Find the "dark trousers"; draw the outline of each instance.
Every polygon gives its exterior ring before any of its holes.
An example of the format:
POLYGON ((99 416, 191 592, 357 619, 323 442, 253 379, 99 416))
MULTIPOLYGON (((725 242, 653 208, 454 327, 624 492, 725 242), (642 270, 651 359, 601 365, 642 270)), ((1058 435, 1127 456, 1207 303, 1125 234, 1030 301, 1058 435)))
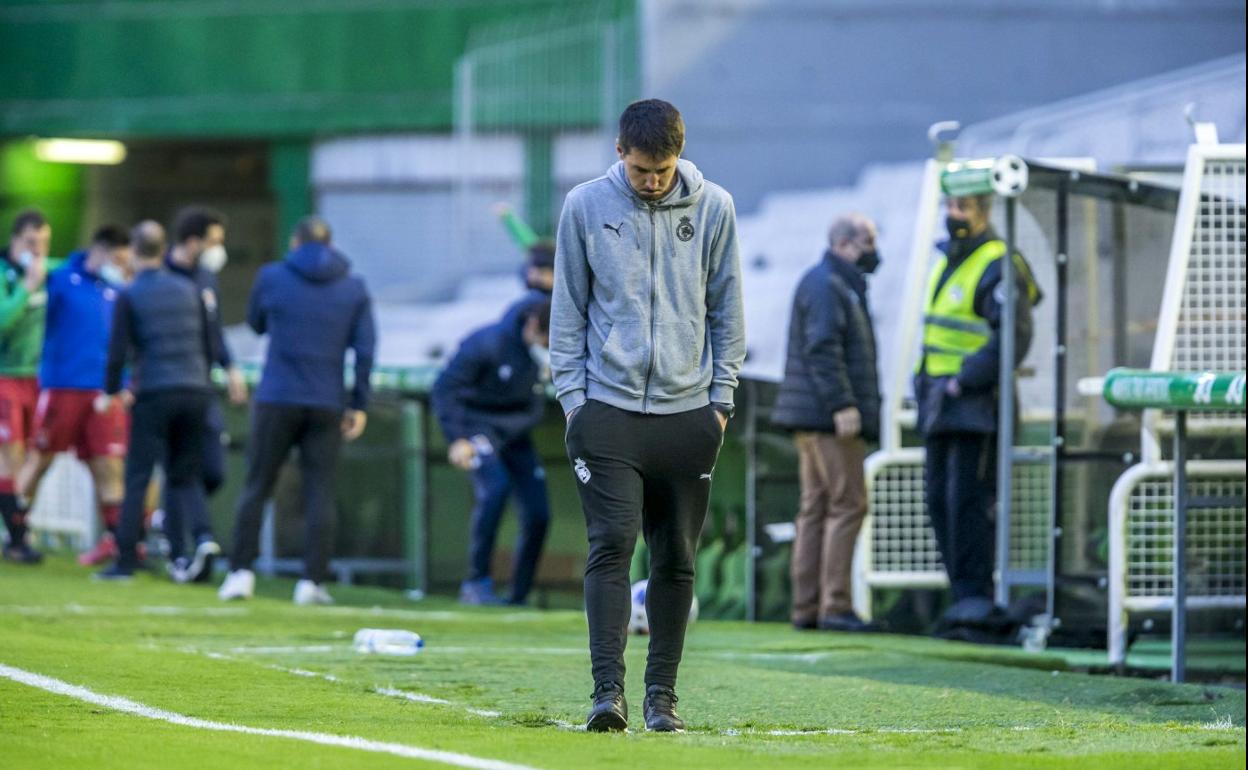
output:
POLYGON ((141 532, 147 490, 156 463, 164 461, 166 475, 166 514, 165 533, 170 543, 170 557, 175 559, 184 555, 184 528, 189 521, 195 539, 211 536, 201 476, 202 446, 207 408, 211 397, 206 391, 170 390, 140 394, 133 406, 130 443, 125 465, 124 492, 118 538, 120 563, 133 567, 137 559, 136 548, 141 532))
POLYGON ((470 564, 469 580, 490 577, 490 565, 498 529, 507 500, 514 488, 519 505, 521 524, 514 554, 511 602, 519 604, 526 600, 540 559, 549 521, 549 509, 544 469, 531 439, 527 436, 498 449, 494 454, 481 457, 481 465, 473 474, 473 486, 476 500, 471 519, 470 564))
POLYGON ((202 443, 201 473, 206 495, 210 497, 225 483, 225 448, 222 442, 225 429, 224 413, 219 399, 213 397, 210 401, 206 419, 206 428, 202 443))
MULTIPOLYGON (((224 430, 224 414, 218 398, 209 398, 204 420, 201 444, 200 474, 204 490, 205 497, 210 497, 223 485, 225 476, 225 461, 222 437, 224 430)), ((191 518, 190 524, 193 535, 198 539, 204 533, 212 534, 209 511, 206 504, 196 512, 187 513, 191 518)), ((170 507, 169 487, 167 483, 164 490, 164 508, 167 512, 170 507)), ((168 468, 169 458, 163 458, 162 466, 168 468)))
POLYGON ((972 597, 992 598, 993 594, 994 525, 989 513, 996 500, 996 434, 951 433, 928 437, 925 442, 926 452, 925 480, 927 510, 949 579, 954 601, 972 597))
POLYGON ((572 462, 586 522, 589 545, 584 581, 594 683, 624 682, 624 655, 631 604, 629 569, 639 530, 649 547, 650 571, 646 600, 650 637, 645 683, 675 687, 693 593, 695 553, 709 503, 711 476, 723 438, 717 415, 711 406, 673 415, 645 415, 626 411, 591 400, 572 419, 567 436, 568 457, 572 462))
POLYGON ((298 447, 305 539, 303 578, 320 583, 328 577, 329 545, 327 536, 332 514, 334 481, 341 441, 341 410, 266 403, 257 403, 252 410, 250 435, 247 452, 247 475, 243 492, 237 506, 231 569, 251 569, 259 550, 259 536, 264 506, 271 494, 279 473, 292 448, 298 447))

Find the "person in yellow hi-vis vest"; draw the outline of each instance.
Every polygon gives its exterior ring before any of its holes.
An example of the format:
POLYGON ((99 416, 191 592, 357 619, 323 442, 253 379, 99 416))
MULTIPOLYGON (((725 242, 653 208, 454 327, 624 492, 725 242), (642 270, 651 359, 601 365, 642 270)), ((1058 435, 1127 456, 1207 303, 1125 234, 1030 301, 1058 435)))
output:
MULTIPOLYGON (((923 344, 915 379, 915 391, 919 406, 919 427, 925 439, 926 455, 925 480, 927 510, 950 582, 953 603, 942 620, 942 629, 993 629, 1000 626, 1005 615, 992 601, 994 525, 989 513, 995 502, 998 387, 1013 387, 1013 383, 999 383, 1000 318, 1005 294, 1001 276, 1006 246, 990 225, 991 195, 948 198, 946 223, 949 235, 942 258, 934 265, 925 296, 923 344)), ((1016 365, 1024 359, 1032 339, 1031 309, 1042 297, 1026 260, 1014 254, 1019 291, 1016 306, 1016 365)))

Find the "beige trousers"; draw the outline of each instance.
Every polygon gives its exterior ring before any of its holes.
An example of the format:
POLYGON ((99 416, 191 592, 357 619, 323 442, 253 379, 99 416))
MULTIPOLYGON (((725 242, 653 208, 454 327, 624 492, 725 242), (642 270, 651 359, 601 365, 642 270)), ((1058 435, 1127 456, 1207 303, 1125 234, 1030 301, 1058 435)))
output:
POLYGON ((864 468, 866 445, 862 438, 842 439, 828 433, 798 432, 794 438, 799 456, 801 496, 791 563, 792 605, 791 618, 794 623, 807 623, 852 610, 851 589, 852 562, 857 538, 868 508, 864 468))

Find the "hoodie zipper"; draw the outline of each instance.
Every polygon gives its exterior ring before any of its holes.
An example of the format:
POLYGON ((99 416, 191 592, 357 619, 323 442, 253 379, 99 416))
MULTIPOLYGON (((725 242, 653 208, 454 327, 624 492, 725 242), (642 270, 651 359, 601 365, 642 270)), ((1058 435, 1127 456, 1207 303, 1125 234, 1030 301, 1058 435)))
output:
POLYGON ((643 392, 643 414, 649 414, 649 386, 653 374, 657 348, 655 314, 655 306, 657 294, 656 258, 657 246, 657 231, 655 221, 655 207, 651 204, 647 204, 651 226, 650 271, 651 282, 650 287, 650 339, 649 362, 643 392))

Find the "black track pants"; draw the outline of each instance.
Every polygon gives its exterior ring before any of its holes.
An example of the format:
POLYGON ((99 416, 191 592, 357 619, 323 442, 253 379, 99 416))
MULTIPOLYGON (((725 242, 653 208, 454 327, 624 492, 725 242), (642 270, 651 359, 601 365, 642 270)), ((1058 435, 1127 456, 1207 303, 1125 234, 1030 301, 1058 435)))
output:
POLYGON ((675 687, 693 592, 695 552, 708 507, 712 473, 723 438, 717 414, 711 406, 673 415, 646 415, 629 412, 592 400, 573 416, 567 432, 567 450, 576 476, 587 527, 589 551, 585 572, 585 597, 594 683, 624 682, 624 654, 630 609, 629 568, 639 530, 643 533, 650 551, 650 572, 646 603, 651 633, 645 683, 675 687))

